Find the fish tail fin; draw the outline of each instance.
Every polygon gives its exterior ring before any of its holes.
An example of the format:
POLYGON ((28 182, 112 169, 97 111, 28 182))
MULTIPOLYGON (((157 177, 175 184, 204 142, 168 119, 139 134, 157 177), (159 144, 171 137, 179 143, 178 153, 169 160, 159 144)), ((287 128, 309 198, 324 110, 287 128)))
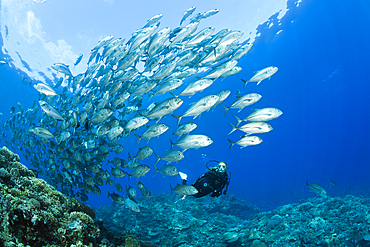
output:
POLYGON ((229 107, 224 106, 226 105, 220 104, 221 106, 225 108, 225 115, 224 115, 225 117, 229 109, 229 107))
POLYGON ((237 115, 231 115, 237 120, 237 124, 235 126, 237 127, 243 120, 236 116, 237 115))
POLYGON ((132 175, 125 171, 125 172, 128 176, 128 180, 130 181, 130 178, 132 175))
POLYGON ((173 189, 171 184, 169 183, 171 191, 171 196, 172 194, 173 189))
MULTIPOLYGON (((243 81, 244 85, 243 89, 244 89, 249 81, 247 81, 243 79, 240 79, 243 81)), ((258 85, 258 84, 257 83, 257 85, 258 85)))
POLYGON ((171 148, 170 150, 172 150, 173 145, 174 145, 171 139, 170 138, 171 148))
POLYGON ((177 126, 178 126, 180 121, 181 121, 182 116, 177 116, 179 115, 172 114, 171 116, 175 117, 177 120, 177 126))
POLYGON ((235 143, 236 142, 234 142, 229 139, 228 140, 231 144, 229 148, 230 150, 231 148, 235 143))
POLYGON ((154 165, 160 161, 158 160, 162 159, 155 153, 154 153, 157 158, 156 163, 155 161, 154 165))
POLYGON ((142 137, 143 136, 140 136, 136 134, 134 134, 138 139, 138 144, 136 145, 139 145, 140 141, 142 137))
POLYGON ((156 165, 155 163, 154 165, 155 169, 155 173, 154 173, 153 177, 157 174, 159 170, 156 165))
POLYGON ((306 182, 306 186, 310 185, 308 183, 308 179, 306 182))
POLYGON ((172 96, 177 97, 179 96, 171 92, 169 92, 172 96))
POLYGON ((154 95, 154 93, 149 93, 150 97, 149 95, 149 99, 148 101, 149 103, 154 95))
POLYGON ((227 134, 229 135, 235 131, 236 129, 236 128, 233 124, 229 122, 229 123, 232 128, 232 130, 227 134))
POLYGON ((110 195, 110 194, 109 190, 107 190, 108 194, 108 199, 110 195))

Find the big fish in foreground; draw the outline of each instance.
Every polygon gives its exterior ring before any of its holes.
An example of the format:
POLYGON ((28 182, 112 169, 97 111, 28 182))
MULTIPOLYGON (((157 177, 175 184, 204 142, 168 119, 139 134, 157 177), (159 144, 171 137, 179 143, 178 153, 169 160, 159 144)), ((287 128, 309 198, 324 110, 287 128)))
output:
POLYGON ((186 135, 174 143, 170 140, 171 144, 171 150, 174 144, 175 145, 185 150, 182 151, 184 152, 188 149, 194 148, 197 149, 199 148, 208 146, 213 143, 213 140, 207 136, 205 135, 186 135))

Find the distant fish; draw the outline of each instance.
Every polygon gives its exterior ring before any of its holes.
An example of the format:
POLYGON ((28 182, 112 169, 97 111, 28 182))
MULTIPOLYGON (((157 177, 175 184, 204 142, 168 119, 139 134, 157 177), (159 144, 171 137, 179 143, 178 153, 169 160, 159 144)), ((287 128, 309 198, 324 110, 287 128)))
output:
POLYGON ((81 53, 76 60, 75 64, 74 62, 74 67, 80 63, 83 57, 83 54, 81 53))
POLYGON ((330 182, 331 184, 336 186, 338 184, 333 180, 328 180, 329 184, 330 182))
POLYGON ((208 11, 207 10, 204 14, 203 12, 202 19, 204 19, 214 15, 218 13, 220 11, 217 9, 213 9, 208 11))
POLYGON ((328 195, 326 189, 323 187, 317 182, 312 184, 308 184, 308 180, 307 179, 306 185, 307 187, 308 185, 311 190, 311 191, 320 196, 327 199, 328 197, 328 195))
POLYGON ((185 11, 180 22, 180 26, 182 25, 183 21, 184 21, 195 11, 196 7, 194 6, 185 11))
POLYGON ((337 183, 333 180, 328 180, 326 181, 330 183, 330 189, 332 185, 335 185, 336 187, 337 183))
POLYGON ((4 61, 0 61, 0 66, 2 66, 8 63, 4 61))
POLYGON ((56 63, 51 66, 54 70, 55 70, 71 77, 73 77, 73 76, 69 68, 69 66, 62 63, 56 63))

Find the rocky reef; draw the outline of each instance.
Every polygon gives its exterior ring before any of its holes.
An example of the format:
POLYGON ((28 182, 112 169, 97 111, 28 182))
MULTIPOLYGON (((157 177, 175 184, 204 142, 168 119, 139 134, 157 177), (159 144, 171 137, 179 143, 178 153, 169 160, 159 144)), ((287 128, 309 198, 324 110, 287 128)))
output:
POLYGON ((256 207, 231 195, 218 198, 195 198, 189 197, 183 200, 178 196, 167 194, 158 194, 148 198, 138 198, 138 204, 141 209, 140 213, 131 212, 125 205, 112 204, 96 209, 97 218, 104 218, 104 225, 108 225, 117 232, 125 232, 141 239, 155 243, 159 246, 176 246, 181 247, 200 246, 221 246, 226 247, 237 246, 260 247, 312 247, 316 246, 339 247, 370 246, 370 199, 357 197, 349 195, 343 198, 336 197, 327 199, 321 198, 311 198, 307 200, 302 200, 298 203, 286 205, 269 212, 254 213, 247 219, 239 217, 242 211, 254 212, 259 211, 256 207))
POLYGON ((182 200, 180 196, 168 193, 152 195, 150 198, 137 198, 137 202, 140 207, 141 212, 137 213, 129 210, 126 206, 113 203, 96 209, 97 218, 104 219, 104 225, 108 225, 112 229, 118 232, 122 232, 133 235, 140 239, 155 243, 160 246, 217 246, 217 244, 225 242, 223 240, 225 232, 242 232, 246 221, 240 217, 242 212, 256 213, 260 210, 253 205, 232 195, 228 195, 217 198, 206 197, 200 198, 188 197, 182 200))
POLYGON ((342 198, 336 197, 326 199, 322 198, 311 198, 298 203, 285 205, 268 212, 259 212, 257 207, 232 195, 224 195, 218 198, 198 198, 188 197, 184 199, 174 194, 157 194, 147 198, 136 198, 142 212, 137 213, 129 210, 126 205, 112 204, 97 208, 94 210, 77 200, 67 197, 41 179, 37 178, 33 172, 19 162, 19 157, 5 147, 0 150, 0 246, 112 246, 137 247, 166 246, 181 247, 200 246, 229 247, 237 246, 258 247, 312 247, 316 246, 331 247, 370 247, 370 199, 348 195, 342 198), (248 218, 240 216, 250 214, 248 218))
POLYGON ((43 180, 36 177, 34 173, 21 163, 18 155, 14 154, 5 147, 0 150, 0 246, 7 246, 80 246, 94 244, 99 234, 99 228, 94 225, 95 212, 90 208, 83 204, 79 200, 69 198, 65 196, 43 180))

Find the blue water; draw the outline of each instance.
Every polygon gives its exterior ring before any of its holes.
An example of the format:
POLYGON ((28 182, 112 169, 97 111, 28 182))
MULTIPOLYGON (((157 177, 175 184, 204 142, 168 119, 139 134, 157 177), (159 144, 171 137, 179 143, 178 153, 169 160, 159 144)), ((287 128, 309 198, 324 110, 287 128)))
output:
MULTIPOLYGON (((203 113, 200 119, 193 120, 199 125, 195 134, 207 134, 215 141, 211 146, 197 150, 189 150, 185 152, 185 159, 177 165, 179 170, 188 174, 188 181, 192 182, 205 172, 205 161, 212 159, 224 161, 229 165, 232 175, 228 192, 257 205, 263 210, 270 210, 278 206, 316 196, 304 184, 318 182, 328 190, 329 196, 343 196, 349 194, 369 196, 369 190, 370 152, 368 123, 370 112, 368 105, 369 95, 369 49, 370 37, 367 32, 370 21, 370 4, 366 0, 354 1, 303 1, 297 8, 291 0, 288 4, 290 9, 278 25, 275 15, 270 19, 276 24, 269 28, 268 23, 257 28, 260 34, 249 53, 237 64, 243 68, 242 72, 222 81, 218 79, 213 86, 199 95, 195 95, 174 114, 184 113, 189 103, 209 94, 215 93, 222 89, 228 89, 233 92, 223 104, 230 105, 237 89, 245 93, 255 92, 264 96, 258 103, 241 111, 231 109, 224 118, 224 109, 220 106, 213 111, 203 113), (236 145, 229 150, 228 138, 236 142, 242 134, 238 130, 228 136, 230 129, 228 122, 235 123, 232 113, 245 118, 254 108, 275 107, 284 111, 282 116, 270 122, 274 129, 272 132, 259 135, 263 140, 262 144, 241 149, 236 145), (257 71, 268 66, 276 66, 280 69, 271 79, 262 81, 258 86, 250 82, 244 90, 241 78, 248 79, 257 71), (338 186, 331 186, 326 180, 334 180, 338 186)), ((0 69, 1 81, 0 87, 1 97, 0 111, 4 114, 2 122, 11 117, 10 108, 20 102, 26 109, 31 106, 33 100, 38 100, 38 93, 32 88, 23 84, 22 77, 26 75, 16 68, 3 65, 0 69)), ((159 174, 152 178, 155 159, 154 155, 146 162, 153 170, 141 180, 153 193, 170 193, 169 184, 181 183, 180 177, 164 178, 159 174)), ((163 155, 170 147, 170 138, 177 121, 171 117, 165 117, 164 122, 170 125, 170 131, 158 139, 150 140, 149 144, 159 155, 163 155)), ((121 141, 126 149, 118 156, 127 159, 128 150, 135 155, 137 139, 132 136, 121 141)), ((102 187, 102 196, 90 194, 88 203, 96 206, 111 203, 111 199, 106 199, 106 187, 102 187)), ((129 182, 125 176, 119 181, 123 186, 136 184, 136 178, 129 182)), ((146 140, 142 140, 140 146, 146 145, 146 140)), ((159 97, 152 100, 160 101, 164 99, 159 97)), ((1 56, 2 61, 10 58, 1 56)), ((29 164, 23 157, 22 163, 29 164)), ((192 119, 186 118, 181 123, 192 119)), ((1 140, 1 146, 6 144, 1 140)), ((19 150, 13 150, 20 154, 19 150)))

